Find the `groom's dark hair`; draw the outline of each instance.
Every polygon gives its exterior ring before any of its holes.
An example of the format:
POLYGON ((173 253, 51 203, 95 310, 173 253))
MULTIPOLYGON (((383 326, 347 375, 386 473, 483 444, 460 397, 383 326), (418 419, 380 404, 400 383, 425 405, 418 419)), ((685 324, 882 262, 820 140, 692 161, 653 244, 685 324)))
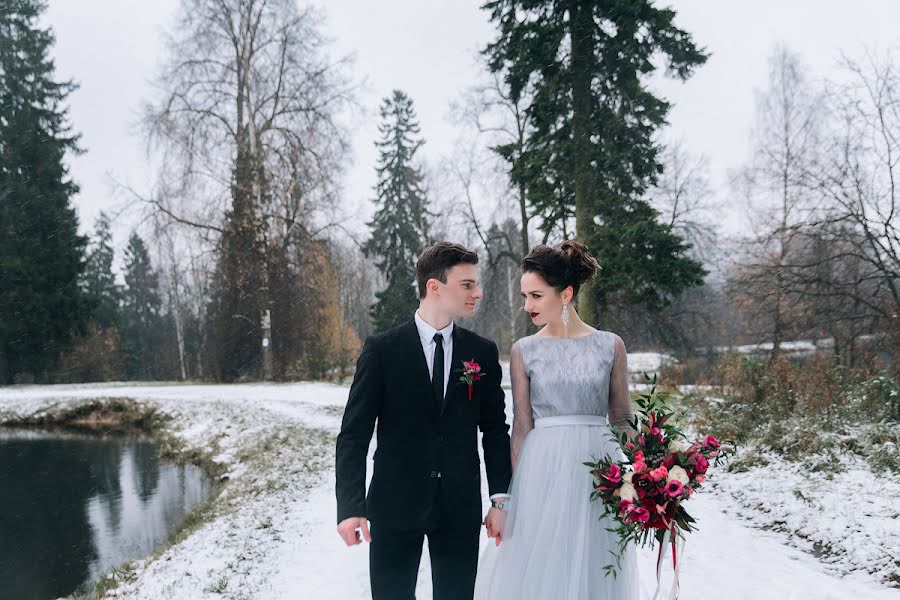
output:
POLYGON ((426 282, 433 278, 447 284, 447 272, 453 267, 459 264, 478 264, 478 258, 476 254, 459 244, 444 241, 436 243, 425 248, 420 255, 416 264, 416 278, 420 299, 426 297, 426 282))

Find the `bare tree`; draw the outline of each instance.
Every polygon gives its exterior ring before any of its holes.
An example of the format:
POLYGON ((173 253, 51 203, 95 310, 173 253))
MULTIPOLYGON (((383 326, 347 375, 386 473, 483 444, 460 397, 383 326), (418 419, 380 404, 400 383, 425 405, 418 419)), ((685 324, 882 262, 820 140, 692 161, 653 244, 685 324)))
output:
POLYGON ((828 260, 851 263, 858 267, 848 272, 841 272, 830 281, 833 295, 844 296, 860 307, 860 313, 876 319, 880 330, 888 333, 888 340, 896 365, 900 346, 900 204, 898 185, 900 166, 900 73, 891 56, 880 58, 868 55, 864 63, 844 57, 843 62, 852 79, 848 84, 832 87, 830 97, 835 116, 835 131, 827 151, 828 165, 818 180, 816 189, 823 197, 813 225, 820 229, 831 246, 840 241, 839 252, 833 252, 828 260))
POLYGON ((709 166, 705 156, 692 157, 685 148, 681 140, 665 145, 661 154, 661 162, 665 166, 655 185, 648 190, 648 196, 652 204, 661 214, 660 220, 668 224, 676 234, 692 245, 692 257, 705 262, 712 260, 718 248, 718 228, 711 214, 722 206, 713 200, 708 174, 709 166))
MULTIPOLYGON (((481 143, 489 147, 506 165, 508 180, 517 204, 520 235, 518 246, 522 258, 528 254, 531 245, 529 235, 531 222, 535 217, 528 208, 524 178, 513 169, 523 151, 531 129, 526 113, 529 94, 523 94, 519 100, 514 100, 500 73, 491 73, 489 82, 468 88, 460 101, 451 105, 451 117, 455 122, 471 126, 479 135, 481 143)), ((546 233, 544 243, 549 238, 546 233)))
POLYGON ((858 233, 843 223, 821 223, 811 222, 796 242, 796 249, 788 275, 787 283, 790 293, 801 299, 807 309, 805 313, 806 321, 797 324, 798 328, 805 330, 813 339, 830 337, 833 343, 833 354, 840 364, 853 368, 858 363, 857 342, 863 335, 874 333, 879 318, 860 298, 876 298, 875 286, 868 276, 868 264, 854 255, 853 248, 863 243, 858 233))
POLYGON ((177 223, 203 233, 210 244, 219 244, 219 265, 234 263, 225 283, 241 288, 236 304, 244 307, 236 313, 255 311, 263 379, 272 377, 269 275, 272 260, 291 254, 284 249, 341 222, 336 216, 337 182, 347 151, 347 133, 337 117, 352 101, 352 88, 344 75, 347 59, 332 62, 325 54, 325 41, 319 32, 321 18, 311 9, 299 10, 291 0, 183 0, 175 32, 167 38, 168 58, 158 78, 159 98, 145 106, 143 122, 151 150, 160 150, 161 180, 156 192, 142 199, 151 207, 177 223))
POLYGON ((744 240, 743 254, 736 265, 736 276, 732 278, 732 287, 755 314, 754 321, 764 323, 773 344, 772 359, 779 356, 783 339, 797 315, 791 313, 800 307, 789 291, 788 273, 796 239, 804 225, 813 202, 809 181, 816 168, 821 131, 820 95, 808 84, 800 59, 784 47, 778 47, 769 61, 769 88, 757 99, 757 120, 752 140, 753 154, 749 164, 736 175, 734 183, 746 198, 753 234, 744 240))

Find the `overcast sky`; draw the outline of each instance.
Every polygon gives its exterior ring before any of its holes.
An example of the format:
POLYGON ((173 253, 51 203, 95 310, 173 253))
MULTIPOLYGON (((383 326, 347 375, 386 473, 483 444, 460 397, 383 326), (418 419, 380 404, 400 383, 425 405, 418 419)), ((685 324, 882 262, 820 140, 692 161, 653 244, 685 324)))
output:
MULTIPOLYGON (((666 138, 683 140, 689 152, 708 156, 713 190, 726 206, 721 219, 729 233, 742 227, 738 203, 728 198, 727 173, 744 162, 749 152, 747 141, 755 115, 755 92, 766 88, 767 58, 778 42, 799 53, 816 79, 839 77, 837 59, 841 51, 859 57, 868 48, 883 51, 900 47, 900 1, 890 0, 676 0, 677 23, 712 55, 687 83, 661 82, 656 86, 674 105, 666 138)), ((431 165, 450 152, 458 131, 447 120, 448 104, 479 79, 482 70, 474 56, 493 36, 493 28, 478 1, 454 0, 331 0, 317 3, 325 14, 325 32, 332 40, 333 56, 355 55, 354 77, 367 82, 358 97, 366 113, 353 131, 353 163, 344 182, 347 200, 360 208, 359 228, 370 213, 375 160, 376 114, 381 98, 400 87, 414 99, 426 145, 421 152, 431 165)), ((83 232, 91 228, 98 211, 115 207, 111 177, 145 191, 154 180, 133 122, 142 101, 154 93, 149 83, 163 55, 161 33, 170 26, 179 0, 51 0, 44 22, 56 33, 55 59, 59 78, 74 78, 81 86, 70 98, 70 117, 87 153, 71 159, 71 173, 82 189, 75 200, 83 232)), ((113 230, 120 248, 132 223, 126 214, 113 230)))

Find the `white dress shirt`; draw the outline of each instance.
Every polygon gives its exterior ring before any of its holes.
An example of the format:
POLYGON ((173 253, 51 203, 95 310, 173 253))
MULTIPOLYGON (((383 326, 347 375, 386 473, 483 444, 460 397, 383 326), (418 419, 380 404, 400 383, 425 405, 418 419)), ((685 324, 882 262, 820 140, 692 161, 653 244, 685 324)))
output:
POLYGON ((436 349, 436 344, 434 340, 434 335, 439 332, 443 338, 444 364, 444 393, 445 396, 452 367, 451 362, 452 361, 453 339, 452 334, 454 323, 451 321, 449 325, 439 331, 425 321, 421 316, 417 310, 414 317, 415 321, 426 360, 430 379, 433 377, 434 354, 436 349))

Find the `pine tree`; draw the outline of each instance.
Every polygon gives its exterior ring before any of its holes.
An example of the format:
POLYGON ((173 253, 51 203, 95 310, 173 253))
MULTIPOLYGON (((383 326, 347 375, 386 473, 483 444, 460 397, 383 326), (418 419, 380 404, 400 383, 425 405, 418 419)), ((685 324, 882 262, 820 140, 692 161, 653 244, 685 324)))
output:
POLYGON ((548 236, 556 230, 571 236, 568 221, 575 217, 575 236, 590 247, 604 269, 594 286, 584 286, 580 299, 581 316, 592 321, 596 311, 625 296, 657 309, 685 288, 702 283, 703 267, 686 255, 688 245, 657 219, 657 214, 642 196, 662 169, 654 134, 665 124, 670 104, 650 92, 646 82, 658 57, 667 61, 667 72, 685 80, 707 57, 686 32, 673 25, 674 10, 656 7, 651 0, 492 0, 483 5, 499 28, 498 38, 485 49, 491 71, 504 74, 512 101, 518 102, 527 89, 532 96, 527 110, 532 132, 511 170, 516 184, 524 184, 530 204, 543 221, 542 228, 548 236))
POLYGON ((114 259, 114 251, 109 218, 105 213, 101 212, 96 221, 92 244, 88 251, 86 266, 83 278, 84 295, 92 308, 92 318, 100 328, 104 329, 117 326, 119 322, 119 306, 121 295, 121 290, 115 279, 112 267, 114 259))
POLYGON ((164 337, 164 321, 160 314, 162 303, 159 294, 159 286, 158 275, 152 267, 151 260, 145 244, 137 233, 132 233, 125 253, 125 267, 124 271, 125 287, 122 293, 121 327, 122 347, 125 357, 125 374, 130 378, 152 379, 158 377, 161 371, 157 351, 162 345, 164 337))
POLYGON ((54 79, 54 64, 48 54, 54 39, 50 31, 37 27, 46 3, 36 0, 3 1, 0 11, 0 383, 10 383, 16 373, 29 374, 39 380, 46 380, 58 361, 61 352, 70 346, 74 336, 85 329, 88 307, 79 289, 79 280, 84 267, 85 238, 77 234, 77 218, 70 200, 78 188, 70 179, 64 161, 67 152, 78 152, 77 137, 69 128, 64 100, 77 87, 71 82, 59 82, 54 79))
POLYGON ((415 154, 424 142, 419 136, 420 131, 412 101, 403 91, 395 90, 392 97, 384 99, 381 106, 379 130, 381 137, 376 143, 379 153, 377 170, 376 201, 378 209, 371 224, 372 236, 362 247, 366 256, 378 256, 377 266, 386 280, 386 288, 376 294, 377 300, 371 309, 374 331, 384 331, 410 318, 418 304, 415 282, 415 261, 428 241, 428 220, 427 203, 421 170, 414 164, 415 154))

